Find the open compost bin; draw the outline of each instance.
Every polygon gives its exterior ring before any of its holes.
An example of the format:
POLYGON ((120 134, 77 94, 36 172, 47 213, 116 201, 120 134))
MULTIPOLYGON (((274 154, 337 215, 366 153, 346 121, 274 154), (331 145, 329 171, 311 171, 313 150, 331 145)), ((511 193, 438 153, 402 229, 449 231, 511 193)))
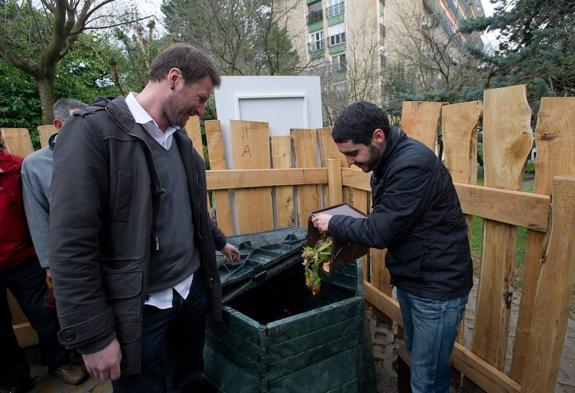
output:
POLYGON ((241 253, 241 262, 236 265, 225 265, 223 256, 218 254, 225 306, 223 323, 208 323, 205 356, 205 376, 210 386, 206 391, 237 393, 244 392, 293 392, 334 393, 375 392, 375 381, 372 356, 364 313, 364 295, 362 289, 360 263, 350 263, 337 270, 329 277, 323 277, 320 293, 314 297, 305 284, 304 271, 300 254, 308 233, 300 228, 287 228, 273 231, 230 237, 229 242, 237 246, 241 253))

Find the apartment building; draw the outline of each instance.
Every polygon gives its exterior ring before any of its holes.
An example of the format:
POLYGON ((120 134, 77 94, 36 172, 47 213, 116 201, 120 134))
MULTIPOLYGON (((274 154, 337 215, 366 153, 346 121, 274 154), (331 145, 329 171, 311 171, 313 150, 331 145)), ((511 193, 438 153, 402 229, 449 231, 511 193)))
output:
POLYGON ((420 32, 432 30, 445 40, 454 40, 461 45, 471 41, 477 45, 481 45, 480 35, 465 36, 457 32, 466 19, 485 15, 480 0, 284 0, 286 26, 297 50, 302 64, 307 65, 317 73, 321 73, 325 84, 332 84, 334 91, 346 90, 350 100, 364 99, 378 102, 381 96, 380 77, 383 68, 406 51, 410 51, 410 44, 420 32))

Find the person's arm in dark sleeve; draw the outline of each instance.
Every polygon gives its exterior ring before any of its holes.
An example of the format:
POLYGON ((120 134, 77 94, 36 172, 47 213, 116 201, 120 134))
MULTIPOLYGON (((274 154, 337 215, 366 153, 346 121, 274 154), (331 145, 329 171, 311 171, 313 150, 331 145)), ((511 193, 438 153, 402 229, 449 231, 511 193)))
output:
POLYGON ((51 191, 49 247, 50 262, 56 295, 58 315, 61 327, 58 339, 69 348, 78 348, 82 354, 97 352, 107 346, 115 338, 115 324, 112 312, 107 303, 104 293, 99 262, 100 248, 99 240, 104 206, 108 199, 109 165, 105 146, 88 123, 87 119, 80 117, 73 117, 59 133, 55 154, 51 191))
POLYGON ((367 218, 355 218, 338 215, 333 216, 329 222, 328 232, 337 239, 381 249, 401 240, 418 221, 429 205, 432 195, 432 171, 427 168, 413 166, 404 168, 391 175, 387 180, 386 187, 381 202, 377 204, 367 218))

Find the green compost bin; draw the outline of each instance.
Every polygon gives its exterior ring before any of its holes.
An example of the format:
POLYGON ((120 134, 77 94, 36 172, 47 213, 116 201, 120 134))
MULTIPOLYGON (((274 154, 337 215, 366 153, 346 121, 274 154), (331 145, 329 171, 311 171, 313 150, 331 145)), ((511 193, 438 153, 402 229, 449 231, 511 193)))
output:
POLYGON ((351 263, 335 271, 331 277, 323 277, 320 294, 314 297, 305 285, 304 270, 300 255, 307 233, 302 228, 287 228, 273 231, 230 237, 229 241, 239 248, 242 257, 239 265, 225 265, 223 256, 219 256, 224 302, 223 323, 208 323, 205 354, 205 366, 206 392, 250 393, 255 392, 297 393, 376 392, 374 367, 364 310, 364 299, 359 262, 351 263))

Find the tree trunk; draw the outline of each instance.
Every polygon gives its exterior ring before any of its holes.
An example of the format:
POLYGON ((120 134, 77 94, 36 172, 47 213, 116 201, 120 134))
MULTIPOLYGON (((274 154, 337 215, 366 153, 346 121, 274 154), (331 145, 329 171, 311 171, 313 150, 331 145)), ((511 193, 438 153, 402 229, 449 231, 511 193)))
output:
POLYGON ((36 79, 36 82, 40 100, 42 109, 42 124, 51 124, 53 119, 54 88, 54 79, 50 79, 36 79))

